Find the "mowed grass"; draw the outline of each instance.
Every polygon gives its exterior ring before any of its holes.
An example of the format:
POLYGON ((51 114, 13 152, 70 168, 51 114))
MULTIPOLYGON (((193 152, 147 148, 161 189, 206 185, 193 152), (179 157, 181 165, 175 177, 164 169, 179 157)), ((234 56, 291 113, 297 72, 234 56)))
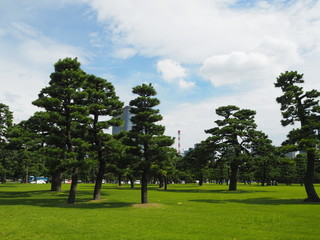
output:
MULTIPOLYGON (((141 239, 155 240, 174 239, 185 240, 190 239, 243 240, 249 239, 256 240, 270 240, 274 239, 293 240, 320 240, 320 204, 314 203, 304 203, 305 193, 304 188, 298 185, 290 186, 273 186, 263 187, 256 185, 248 186, 240 184, 238 192, 229 192, 226 185, 206 184, 201 187, 194 184, 178 185, 169 185, 168 191, 160 190, 155 186, 150 186, 148 193, 150 204, 140 205, 140 187, 131 190, 128 185, 121 187, 108 184, 103 185, 102 201, 91 201, 94 184, 78 184, 77 204, 71 205, 66 204, 69 189, 70 185, 63 185, 63 193, 49 192, 50 185, 12 184, 0 184, 0 239, 14 240, 19 239, 45 240, 100 239, 130 240, 141 239)), ((320 193, 320 186, 316 185, 318 193, 320 193)))

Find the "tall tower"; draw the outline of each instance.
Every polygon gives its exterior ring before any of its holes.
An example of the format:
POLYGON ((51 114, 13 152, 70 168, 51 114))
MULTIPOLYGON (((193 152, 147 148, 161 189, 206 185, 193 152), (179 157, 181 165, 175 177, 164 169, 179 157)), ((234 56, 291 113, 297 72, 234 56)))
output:
POLYGON ((178 154, 181 155, 180 142, 180 138, 181 132, 182 131, 178 130, 178 154))

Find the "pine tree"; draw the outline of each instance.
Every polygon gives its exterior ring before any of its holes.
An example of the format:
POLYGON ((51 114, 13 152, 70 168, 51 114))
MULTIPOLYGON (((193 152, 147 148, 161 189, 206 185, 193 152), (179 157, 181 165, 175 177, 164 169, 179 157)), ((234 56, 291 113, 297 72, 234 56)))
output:
POLYGON ((130 146, 131 144, 130 152, 136 156, 137 162, 136 164, 139 166, 141 177, 141 203, 148 203, 147 191, 148 177, 150 172, 151 166, 162 160, 158 156, 160 152, 165 151, 165 149, 173 144, 173 139, 164 135, 165 127, 161 125, 155 124, 163 118, 159 113, 159 110, 153 108, 160 104, 160 101, 154 97, 157 93, 150 83, 149 85, 143 84, 133 88, 133 93, 139 96, 130 102, 131 112, 134 116, 131 119, 133 123, 133 129, 129 132, 130 140, 130 146))
POLYGON ((237 185, 239 166, 243 162, 244 156, 248 153, 250 149, 250 145, 255 136, 256 132, 256 125, 254 119, 255 111, 247 109, 241 109, 232 105, 227 106, 223 106, 216 109, 216 114, 224 118, 221 120, 216 120, 215 123, 219 126, 205 131, 213 136, 208 139, 213 143, 214 149, 220 148, 221 149, 228 149, 228 153, 233 155, 232 159, 230 163, 230 179, 229 190, 233 191, 237 189, 237 185))
POLYGON ((319 145, 320 141, 319 128, 320 130, 320 109, 319 102, 320 92, 314 89, 310 91, 305 91, 299 85, 304 83, 303 74, 299 74, 296 72, 287 72, 280 74, 274 86, 281 88, 283 95, 276 99, 281 106, 281 111, 283 118, 281 121, 282 126, 292 125, 296 122, 300 123, 301 127, 291 130, 288 135, 288 140, 285 144, 296 144, 299 150, 301 150, 307 153, 307 167, 304 178, 304 184, 307 195, 306 201, 315 202, 319 202, 320 200, 315 190, 313 183, 315 171, 316 150, 319 145))
POLYGON ((46 110, 48 121, 55 126, 54 131, 49 133, 52 137, 57 139, 59 143, 56 147, 64 154, 64 160, 72 170, 72 181, 69 194, 68 203, 73 204, 75 200, 79 171, 80 166, 85 162, 86 150, 89 144, 84 140, 86 133, 86 125, 88 121, 88 108, 84 105, 87 95, 83 88, 86 75, 84 71, 80 68, 80 64, 76 59, 67 58, 58 61, 54 66, 55 71, 50 76, 51 79, 48 87, 43 88, 38 96, 38 99, 33 102, 33 104, 46 110))
POLYGON ((93 75, 89 75, 86 79, 84 86, 84 90, 88 95, 86 102, 86 106, 88 109, 90 115, 88 140, 92 143, 92 149, 96 154, 99 166, 95 183, 95 187, 93 197, 94 200, 99 200, 101 191, 102 181, 106 172, 107 156, 109 153, 108 149, 110 144, 108 142, 112 139, 111 135, 105 132, 110 126, 119 125, 119 119, 115 117, 121 113, 123 104, 116 95, 115 90, 112 84, 104 79, 97 77, 93 75))

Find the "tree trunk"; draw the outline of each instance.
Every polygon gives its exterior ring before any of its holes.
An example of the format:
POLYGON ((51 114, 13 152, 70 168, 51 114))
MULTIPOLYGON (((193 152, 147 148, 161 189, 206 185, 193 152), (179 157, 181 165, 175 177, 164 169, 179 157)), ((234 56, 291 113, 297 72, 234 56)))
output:
POLYGON ((121 187, 122 185, 122 176, 120 173, 118 176, 118 186, 121 187))
POLYGON ((25 171, 24 181, 23 179, 24 183, 29 183, 28 179, 29 181, 29 176, 28 167, 26 167, 26 173, 25 171))
POLYGON ((236 191, 237 189, 237 180, 238 170, 239 166, 237 160, 233 160, 230 167, 231 172, 230 174, 230 178, 229 191, 236 191))
POLYGON ((313 183, 314 174, 315 170, 314 164, 315 160, 315 155, 314 151, 307 151, 307 167, 305 175, 304 180, 305 189, 307 194, 307 198, 303 201, 308 202, 320 202, 320 200, 315 190, 313 183))
POLYGON ((198 182, 199 186, 203 186, 203 180, 202 173, 199 179, 199 184, 198 182))
POLYGON ((89 183, 95 183, 96 181, 96 175, 94 169, 91 174, 90 181, 89 183))
POLYGON ((265 164, 263 167, 262 177, 261 182, 261 186, 265 186, 266 178, 267 172, 266 174, 267 170, 265 164))
POLYGON ((100 200, 101 193, 102 183, 102 178, 101 180, 98 176, 95 183, 94 193, 93 196, 93 200, 100 200))
POLYGON ((51 181, 51 191, 56 191, 58 192, 62 191, 61 185, 62 179, 62 175, 61 171, 57 171, 53 173, 51 181))
POLYGON ((131 176, 129 179, 130 181, 131 189, 134 189, 134 180, 131 176))
POLYGON ((164 190, 167 190, 167 177, 164 177, 164 190))
POLYGON ((159 178, 159 188, 163 188, 164 184, 164 177, 161 175, 159 178))
POLYGON ((93 200, 100 200, 101 193, 102 183, 106 170, 106 160, 100 156, 99 163, 99 169, 96 178, 94 191, 93 196, 93 200))
POLYGON ((3 184, 6 183, 6 173, 3 173, 2 177, 1 175, 1 181, 3 184))
POLYGON ((146 170, 144 170, 142 174, 141 181, 141 203, 143 204, 148 203, 147 190, 148 179, 148 175, 146 170))
POLYGON ((302 159, 299 159, 298 162, 298 171, 300 182, 300 186, 303 186, 304 180, 302 166, 302 159))
POLYGON ((76 193, 77 186, 78 182, 79 172, 79 168, 77 167, 76 166, 73 170, 72 176, 72 180, 70 189, 69 193, 68 202, 66 203, 70 204, 74 204, 75 203, 76 193))

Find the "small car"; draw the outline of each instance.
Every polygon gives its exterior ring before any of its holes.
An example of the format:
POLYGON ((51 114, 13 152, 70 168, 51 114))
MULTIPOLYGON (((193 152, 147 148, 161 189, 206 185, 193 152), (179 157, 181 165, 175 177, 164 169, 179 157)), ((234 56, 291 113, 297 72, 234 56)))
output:
POLYGON ((37 181, 32 181, 29 183, 34 184, 46 184, 46 181, 42 180, 35 180, 37 181))

